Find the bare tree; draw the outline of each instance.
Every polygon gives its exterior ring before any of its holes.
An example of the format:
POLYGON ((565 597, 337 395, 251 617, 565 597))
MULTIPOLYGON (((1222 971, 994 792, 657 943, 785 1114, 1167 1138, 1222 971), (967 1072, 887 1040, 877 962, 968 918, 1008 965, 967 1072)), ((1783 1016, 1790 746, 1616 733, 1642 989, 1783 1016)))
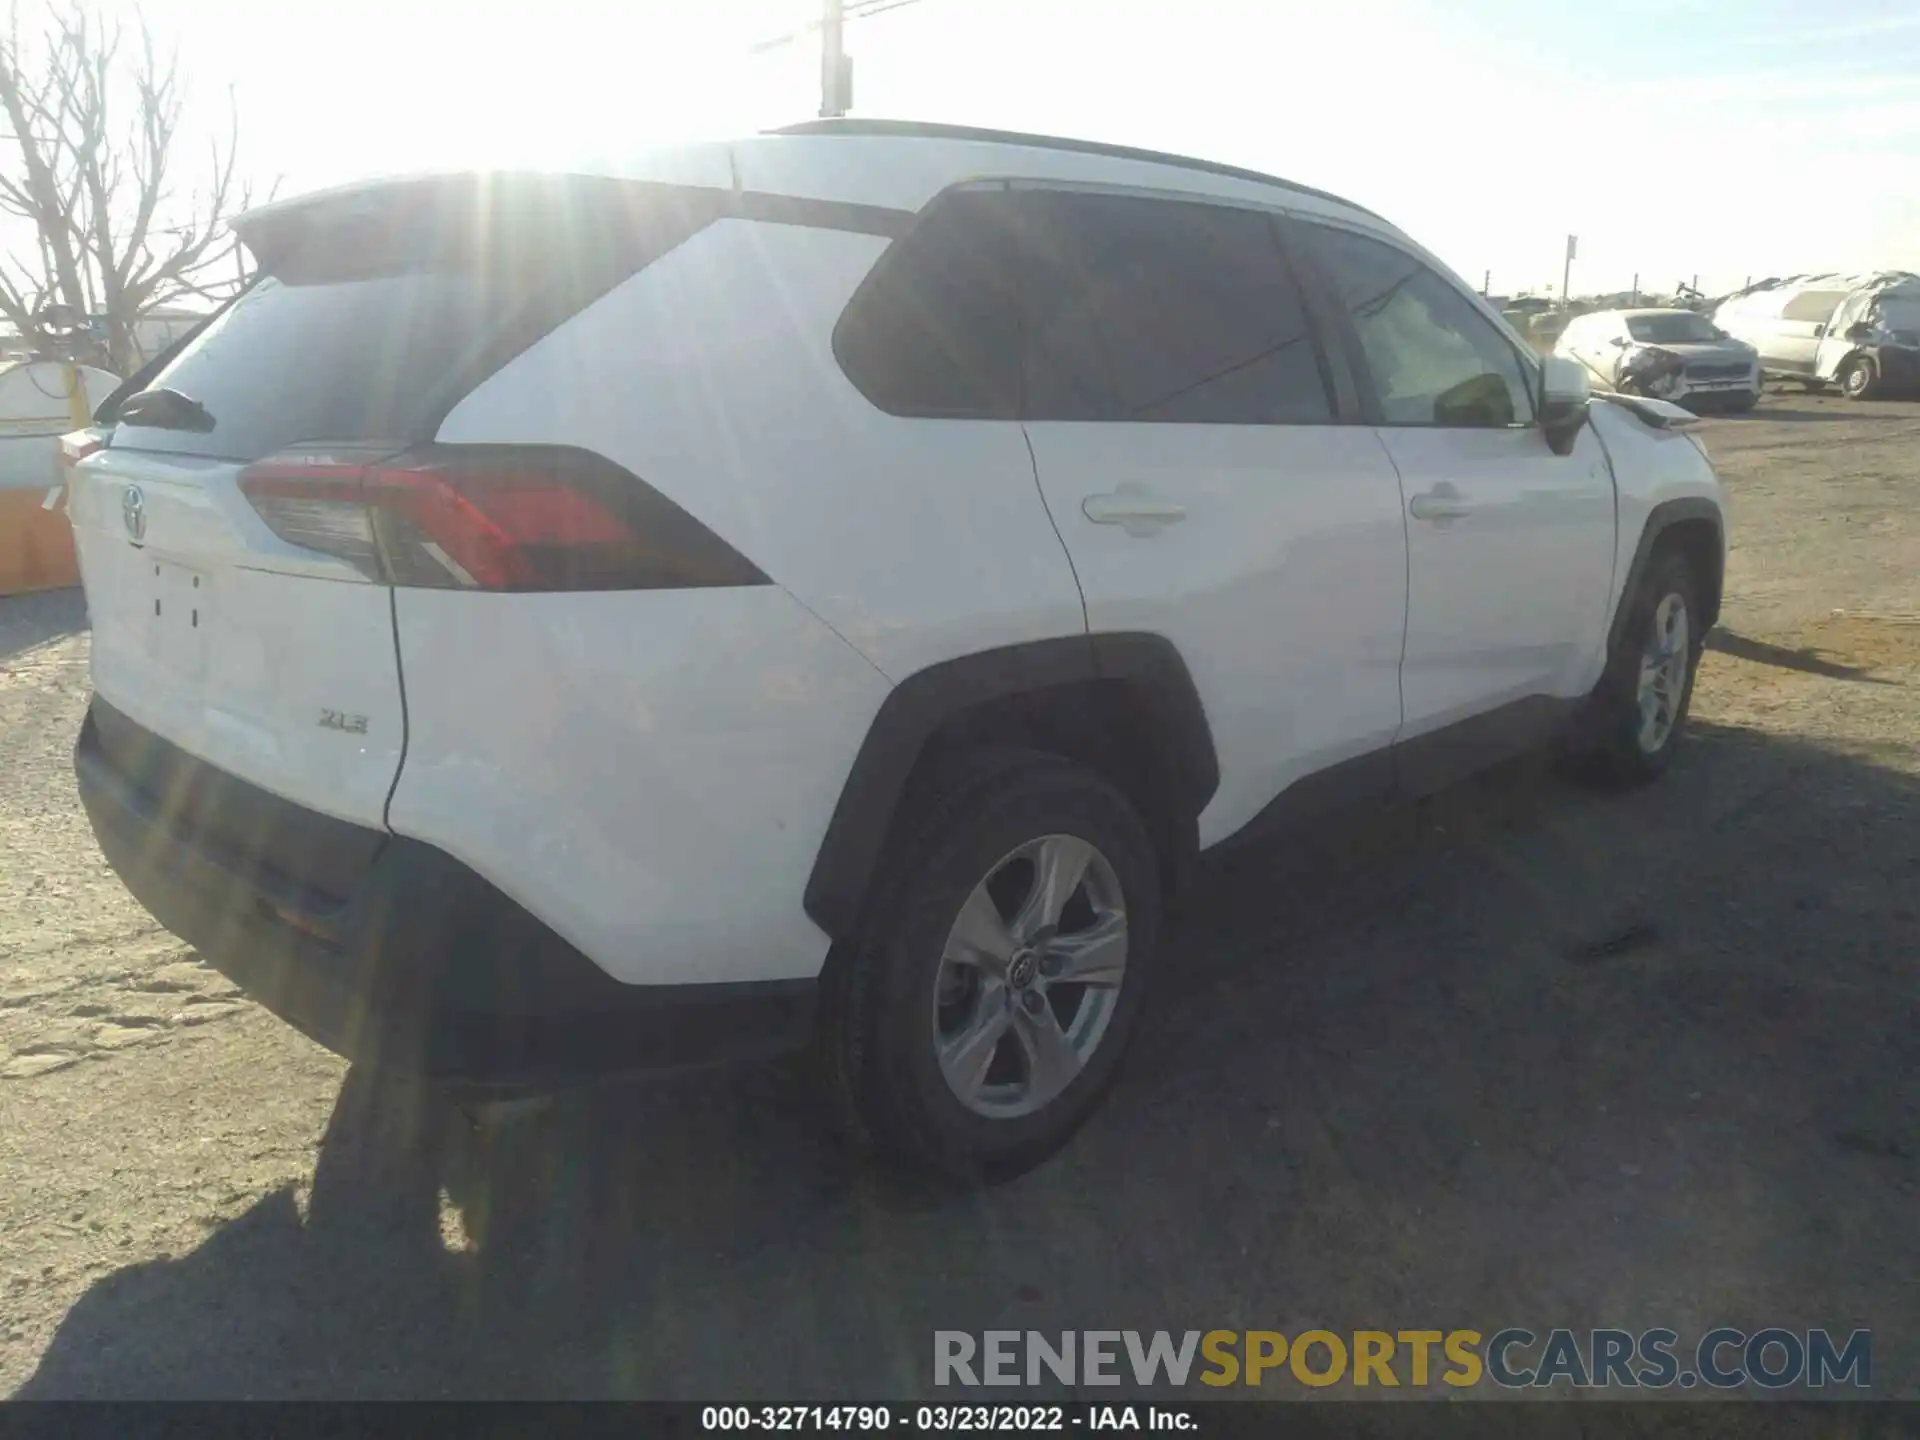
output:
POLYGON ((190 185, 179 179, 188 162, 176 151, 185 93, 174 55, 161 55, 142 16, 130 36, 120 23, 104 24, 77 0, 62 10, 44 10, 41 34, 23 45, 18 10, 10 8, 0 44, 0 155, 13 148, 19 164, 0 163, 0 217, 14 216, 20 242, 0 259, 0 314, 38 348, 52 341, 45 308, 61 305, 73 316, 105 316, 106 331, 97 348, 99 359, 123 375, 140 363, 135 325, 142 315, 188 296, 219 300, 240 282, 237 242, 226 222, 251 202, 250 186, 235 180, 235 117, 230 94, 226 136, 210 140, 206 167, 190 185))

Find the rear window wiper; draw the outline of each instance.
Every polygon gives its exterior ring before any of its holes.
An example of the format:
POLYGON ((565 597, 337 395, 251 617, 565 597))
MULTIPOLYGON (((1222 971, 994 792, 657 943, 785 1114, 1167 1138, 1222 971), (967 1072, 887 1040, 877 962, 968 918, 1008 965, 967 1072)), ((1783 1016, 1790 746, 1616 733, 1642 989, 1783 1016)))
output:
POLYGON ((136 426, 206 433, 215 429, 215 418, 200 401, 171 388, 158 387, 142 390, 129 397, 118 406, 116 420, 120 423, 136 426))

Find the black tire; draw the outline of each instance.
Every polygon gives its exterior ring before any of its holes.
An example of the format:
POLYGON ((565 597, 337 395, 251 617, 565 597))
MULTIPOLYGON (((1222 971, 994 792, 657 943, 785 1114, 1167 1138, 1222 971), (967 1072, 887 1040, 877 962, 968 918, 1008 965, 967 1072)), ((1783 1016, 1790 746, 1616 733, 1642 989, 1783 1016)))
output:
POLYGON ((1759 392, 1741 392, 1729 398, 1725 407, 1729 413, 1740 414, 1749 413, 1755 409, 1761 398, 1759 392))
POLYGON ((1647 784, 1665 772, 1684 731, 1705 634, 1696 581, 1683 555, 1676 551, 1656 552, 1630 600, 1619 640, 1578 727, 1584 739, 1563 754, 1574 777, 1611 789, 1647 784), (1656 618, 1669 598, 1678 599, 1688 623, 1684 672, 1670 723, 1654 744, 1644 729, 1639 693, 1642 661, 1651 648, 1656 618))
POLYGON ((1849 399, 1862 400, 1874 398, 1878 390, 1878 370, 1870 356, 1858 356, 1849 361, 1841 373, 1840 382, 1843 392, 1849 399))
POLYGON ((1113 1082, 1145 987, 1162 911, 1159 863, 1146 828, 1127 798, 1095 772, 1052 755, 993 750, 972 755, 916 789, 858 935, 830 960, 821 998, 820 1059, 840 1117, 858 1143, 915 1168, 971 1182, 1008 1179, 1056 1152, 1091 1114, 1113 1082), (950 933, 967 899, 1015 850, 1056 834, 1087 841, 1104 858, 1124 900, 1127 942, 1124 972, 1103 1030, 1073 1079, 1057 1096, 1026 1115, 989 1117, 968 1107, 945 1077, 936 1050, 936 995, 950 933))

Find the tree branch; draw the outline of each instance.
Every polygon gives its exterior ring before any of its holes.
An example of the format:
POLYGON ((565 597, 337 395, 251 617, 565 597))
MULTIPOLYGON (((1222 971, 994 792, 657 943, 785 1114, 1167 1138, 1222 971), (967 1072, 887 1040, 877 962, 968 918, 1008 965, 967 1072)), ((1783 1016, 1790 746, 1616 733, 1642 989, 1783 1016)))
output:
POLYGON ((18 11, 11 12, 0 35, 0 151, 18 151, 19 164, 0 158, 0 213, 32 222, 37 237, 32 255, 16 253, 0 296, 0 313, 22 306, 37 289, 36 305, 49 296, 106 319, 114 367, 124 373, 137 357, 136 323, 144 313, 177 298, 225 298, 242 277, 220 278, 217 266, 232 263, 240 244, 227 226, 232 214, 251 203, 250 188, 237 180, 238 112, 230 90, 225 134, 211 141, 201 183, 189 190, 176 182, 184 94, 177 54, 162 51, 138 11, 128 26, 102 21, 80 0, 58 0, 61 8, 46 13, 39 41, 28 55, 19 42, 18 11))

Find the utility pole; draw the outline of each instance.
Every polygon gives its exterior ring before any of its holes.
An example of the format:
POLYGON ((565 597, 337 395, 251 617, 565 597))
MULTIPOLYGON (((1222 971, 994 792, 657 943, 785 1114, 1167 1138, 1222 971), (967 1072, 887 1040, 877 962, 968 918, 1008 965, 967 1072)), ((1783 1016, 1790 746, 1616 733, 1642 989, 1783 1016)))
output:
POLYGON ((1631 297, 1631 306, 1638 307, 1640 298, 1639 287, 1639 277, 1637 271, 1633 278, 1631 297))
POLYGON ((1561 291, 1563 308, 1570 309, 1571 300, 1570 281, 1570 269, 1577 252, 1577 237, 1569 233, 1567 241, 1561 291))
POLYGON ((821 118, 836 118, 846 116, 851 104, 851 65, 844 49, 844 0, 825 0, 822 28, 821 118))

